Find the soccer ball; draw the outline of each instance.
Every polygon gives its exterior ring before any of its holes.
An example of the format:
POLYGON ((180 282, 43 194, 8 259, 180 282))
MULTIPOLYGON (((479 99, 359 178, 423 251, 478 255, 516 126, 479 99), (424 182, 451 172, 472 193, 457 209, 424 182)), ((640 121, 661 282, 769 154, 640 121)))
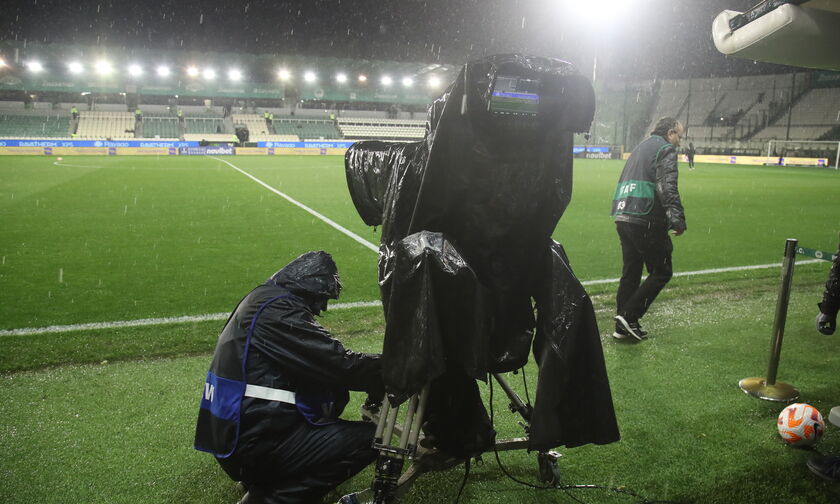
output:
POLYGON ((822 416, 817 409, 807 404, 801 403, 795 403, 784 408, 778 417, 777 424, 778 432, 787 444, 794 446, 810 446, 817 442, 821 437, 825 429, 825 424, 822 416))
POLYGON ((58 161, 62 161, 63 159, 62 157, 58 157, 57 160, 58 161))

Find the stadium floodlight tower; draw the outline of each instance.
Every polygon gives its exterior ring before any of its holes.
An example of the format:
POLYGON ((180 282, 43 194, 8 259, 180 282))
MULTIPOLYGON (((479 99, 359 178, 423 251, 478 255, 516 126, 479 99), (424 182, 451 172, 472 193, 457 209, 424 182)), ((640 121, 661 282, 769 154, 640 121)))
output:
POLYGON ((166 65, 159 65, 156 70, 157 75, 160 77, 168 77, 170 74, 170 68, 166 65))

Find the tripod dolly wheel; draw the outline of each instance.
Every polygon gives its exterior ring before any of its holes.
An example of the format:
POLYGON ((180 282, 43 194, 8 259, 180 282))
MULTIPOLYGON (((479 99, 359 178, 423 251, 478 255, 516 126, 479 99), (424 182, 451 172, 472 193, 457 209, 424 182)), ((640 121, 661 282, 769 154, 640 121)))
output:
POLYGON ((552 486, 556 486, 560 484, 561 478, 560 470, 557 461, 562 455, 553 451, 549 451, 547 452, 541 452, 537 453, 539 477, 540 481, 552 486))

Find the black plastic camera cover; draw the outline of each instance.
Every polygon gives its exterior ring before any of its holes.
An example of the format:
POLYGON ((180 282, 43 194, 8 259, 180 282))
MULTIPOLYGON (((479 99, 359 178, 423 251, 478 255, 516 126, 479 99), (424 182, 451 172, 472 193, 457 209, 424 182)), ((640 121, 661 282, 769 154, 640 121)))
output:
POLYGON ((399 403, 428 384, 433 384, 427 426, 436 426, 436 437, 451 439, 441 442, 443 450, 458 454, 476 453, 489 447, 494 436, 477 393, 463 391, 476 386, 475 379, 486 380, 488 372, 509 372, 525 365, 531 347, 540 370, 529 448, 539 449, 616 441, 619 437, 594 310, 586 293, 574 275, 562 247, 550 238, 572 195, 573 133, 588 131, 594 114, 593 86, 570 64, 559 60, 513 54, 488 57, 467 63, 453 83, 430 107, 424 140, 412 143, 359 141, 346 152, 345 164, 348 184, 355 207, 366 224, 383 227, 379 258, 379 278, 386 321, 383 361, 384 378, 390 402, 399 403), (456 432, 466 420, 480 439, 458 443, 456 432), (458 405, 460 418, 453 418, 443 405, 458 405))

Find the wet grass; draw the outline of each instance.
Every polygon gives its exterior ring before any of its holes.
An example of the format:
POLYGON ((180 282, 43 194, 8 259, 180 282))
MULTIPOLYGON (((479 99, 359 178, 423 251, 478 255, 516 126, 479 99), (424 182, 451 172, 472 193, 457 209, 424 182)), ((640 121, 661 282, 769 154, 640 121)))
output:
MULTIPOLYGON (((375 254, 224 165, 208 158, 71 158, 75 167, 54 166, 52 157, 0 159, 0 329, 226 312, 254 285, 301 252, 322 247, 335 255, 346 286, 341 302, 377 299, 375 254)), ((782 406, 749 399, 736 387, 739 378, 764 375, 779 279, 779 268, 674 278, 643 321, 653 337, 638 346, 611 339, 614 283, 589 287, 595 305, 623 440, 609 446, 561 449, 564 482, 624 487, 650 499, 708 503, 839 502, 840 490, 808 473, 803 462, 811 452, 785 447, 775 433, 775 418, 782 406)), ((4 400, 0 402, 0 436, 7 451, 0 465, 0 502, 232 503, 239 495, 211 458, 191 449, 198 394, 222 321, 0 337, 0 374, 4 400)), ((798 237, 803 245, 831 251, 837 242, 839 174, 830 170, 699 165, 695 172, 683 172, 680 180, 690 231, 675 240, 676 271, 780 262, 784 238, 798 237)), ((800 387, 804 399, 825 412, 840 401, 835 362, 838 336, 824 337, 813 331, 813 318, 828 266, 824 263, 797 266, 779 378, 800 387)), ((574 198, 555 235, 565 246, 581 280, 617 277, 620 271, 617 238, 608 216, 609 200, 622 163, 586 161, 577 162, 574 198)), ((362 224, 347 197, 340 157, 260 158, 227 158, 240 167, 376 244, 379 237, 362 224)), ((472 472, 461 502, 635 502, 608 490, 535 491, 510 482, 489 454, 472 472)), ((380 307, 330 311, 321 321, 353 349, 377 352, 383 335, 380 307)), ((406 503, 453 499, 463 476, 462 468, 420 478, 406 503)), ((534 455, 515 452, 500 455, 512 476, 536 484, 534 455)), ((523 434, 496 391, 497 430, 505 437, 523 434)), ((831 426, 818 450, 840 454, 839 431, 831 426)), ((342 486, 337 494, 367 486, 373 474, 368 470, 342 486)), ((353 418, 362 398, 355 395, 346 415, 353 418)), ((526 372, 533 393, 537 371, 530 365, 526 372)), ((522 392, 521 376, 509 376, 511 384, 522 392)))
MULTIPOLYGON (((561 471, 566 484, 598 484, 630 490, 651 499, 681 502, 742 503, 790 502, 837 502, 840 489, 810 475, 803 462, 812 452, 786 447, 775 433, 775 417, 783 406, 750 399, 737 388, 739 378, 761 375, 765 372, 777 286, 774 279, 734 279, 703 283, 671 285, 645 320, 652 337, 640 345, 617 342, 609 336, 612 306, 608 293, 594 295, 622 441, 610 445, 561 449, 561 471)), ((0 405, 0 433, 8 453, 0 467, 0 488, 5 502, 231 503, 238 497, 235 487, 208 456, 191 449, 197 399, 219 324, 203 323, 190 328, 196 332, 195 355, 159 358, 153 352, 101 362, 91 354, 88 362, 1 375, 5 399, 0 405)), ((824 353, 835 350, 836 338, 819 335, 813 329, 814 302, 824 271, 814 267, 802 267, 795 281, 779 378, 800 387, 804 399, 826 413, 840 395, 834 364, 824 353)), ((564 492, 526 489, 506 478, 491 454, 486 454, 482 465, 474 466, 461 502, 573 502, 564 492)), ((381 348, 382 324, 378 307, 332 312, 321 321, 353 349, 373 352, 381 348)), ((463 476, 463 467, 421 477, 405 503, 421 503, 433 499, 453 500, 463 476)), ((537 485, 535 457, 521 451, 499 455, 507 471, 517 478, 537 485)), ((502 437, 521 436, 522 430, 495 388, 496 427, 502 437)), ((568 490, 588 503, 636 502, 609 490, 568 490)), ((177 338, 178 326, 132 329, 134 338, 167 346, 159 337, 177 338)), ((79 335, 80 340, 118 347, 125 337, 114 330, 79 335)), ((840 452, 840 432, 831 426, 818 449, 827 453, 840 452)), ((340 487, 336 495, 366 487, 373 475, 369 469, 340 487)), ((355 393, 345 416, 354 419, 362 397, 355 393)), ((508 375, 510 384, 524 395, 521 375, 508 375)), ((530 364, 525 373, 534 393, 536 369, 530 364)))

